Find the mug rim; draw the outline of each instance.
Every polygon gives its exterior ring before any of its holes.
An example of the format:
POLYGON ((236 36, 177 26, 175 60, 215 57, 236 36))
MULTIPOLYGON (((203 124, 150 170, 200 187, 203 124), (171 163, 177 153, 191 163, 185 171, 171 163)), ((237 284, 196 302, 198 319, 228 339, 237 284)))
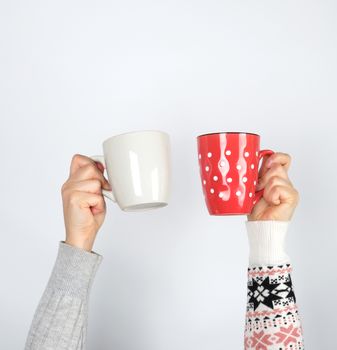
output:
POLYGON ((214 132, 202 134, 197 136, 197 138, 199 138, 205 136, 213 135, 228 134, 239 134, 252 135, 260 137, 260 135, 255 133, 247 132, 231 131, 233 132, 214 132))
POLYGON ((148 133, 157 133, 168 136, 169 138, 169 134, 163 131, 159 130, 156 130, 149 129, 145 130, 139 130, 126 132, 114 135, 109 137, 103 141, 103 145, 104 144, 109 141, 115 138, 123 136, 135 134, 148 133))

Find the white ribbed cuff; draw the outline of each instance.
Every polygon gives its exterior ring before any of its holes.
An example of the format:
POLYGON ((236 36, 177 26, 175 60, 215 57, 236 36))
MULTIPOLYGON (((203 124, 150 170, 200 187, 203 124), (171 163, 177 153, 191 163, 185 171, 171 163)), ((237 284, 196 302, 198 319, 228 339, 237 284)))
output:
POLYGON ((250 252, 249 259, 249 264, 262 266, 265 265, 277 265, 291 262, 284 249, 285 239, 289 223, 289 221, 271 221, 247 221, 246 226, 248 235, 250 252))

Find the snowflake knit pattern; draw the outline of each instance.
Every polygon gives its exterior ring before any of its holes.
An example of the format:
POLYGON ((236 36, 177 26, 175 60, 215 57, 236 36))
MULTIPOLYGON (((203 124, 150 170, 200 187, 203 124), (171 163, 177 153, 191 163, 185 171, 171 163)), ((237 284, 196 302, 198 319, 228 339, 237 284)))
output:
POLYGON ((303 334, 291 277, 292 268, 290 264, 285 264, 274 266, 252 267, 248 268, 248 284, 247 307, 245 327, 244 350, 304 350, 303 338, 303 334))

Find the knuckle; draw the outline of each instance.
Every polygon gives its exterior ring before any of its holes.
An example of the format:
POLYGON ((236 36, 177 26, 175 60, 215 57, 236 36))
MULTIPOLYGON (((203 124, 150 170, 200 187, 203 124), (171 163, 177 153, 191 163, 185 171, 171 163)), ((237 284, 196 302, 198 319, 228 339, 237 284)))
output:
POLYGON ((100 206, 105 209, 106 207, 106 203, 103 197, 104 196, 101 196, 100 201, 100 206))
POLYGON ((283 178, 285 178, 285 173, 284 169, 281 164, 276 164, 271 171, 270 176, 273 177, 277 177, 278 179, 283 178))
POLYGON ((80 196, 76 191, 72 191, 69 195, 69 196, 68 200, 70 204, 77 204, 80 200, 80 196))
POLYGON ((65 192, 67 189, 67 182, 63 183, 63 185, 61 187, 61 193, 65 193, 65 192))
POLYGON ((77 161, 83 157, 81 154, 76 153, 76 155, 75 153, 72 157, 72 162, 74 163, 79 162, 77 161))
POLYGON ((298 203, 300 199, 300 195, 298 191, 299 190, 293 189, 293 195, 296 202, 298 203))
POLYGON ((67 181, 62 185, 61 190, 61 192, 62 196, 67 196, 70 191, 71 193, 71 188, 72 188, 70 183, 67 181))
POLYGON ((292 158, 290 154, 286 153, 284 153, 284 155, 288 160, 288 162, 290 162, 292 158))
POLYGON ((93 186, 95 190, 100 190, 101 188, 101 183, 98 179, 95 179, 91 180, 93 186))
POLYGON ((274 175, 270 178, 269 182, 271 186, 272 187, 278 186, 277 185, 279 182, 280 181, 280 177, 276 175, 274 175))
POLYGON ((270 190, 272 194, 273 193, 274 194, 279 192, 281 188, 281 186, 279 185, 274 185, 276 186, 272 186, 270 190))
POLYGON ((281 164, 278 163, 274 165, 274 173, 277 173, 278 174, 283 172, 283 168, 281 164))
POLYGON ((99 194, 94 194, 92 197, 92 198, 95 202, 95 206, 101 207, 103 204, 103 200, 102 198, 103 196, 99 194))
POLYGON ((97 169, 95 165, 93 164, 89 164, 85 166, 85 174, 88 176, 95 176, 97 173, 97 169))

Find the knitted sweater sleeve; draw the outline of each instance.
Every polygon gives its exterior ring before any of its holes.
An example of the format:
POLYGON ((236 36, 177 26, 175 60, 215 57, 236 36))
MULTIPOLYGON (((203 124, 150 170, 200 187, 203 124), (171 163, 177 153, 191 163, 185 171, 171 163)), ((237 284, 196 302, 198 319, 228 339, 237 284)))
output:
POLYGON ((247 221, 246 226, 248 235, 250 251, 248 274, 247 303, 244 344, 245 350, 304 350, 303 338, 303 334, 293 285, 291 276, 292 268, 289 258, 284 250, 284 242, 289 222, 273 221, 247 221))
POLYGON ((24 350, 81 350, 85 348, 89 293, 97 269, 102 259, 100 255, 79 249, 61 242, 60 244, 56 261, 48 283, 36 310, 29 332, 24 350))

